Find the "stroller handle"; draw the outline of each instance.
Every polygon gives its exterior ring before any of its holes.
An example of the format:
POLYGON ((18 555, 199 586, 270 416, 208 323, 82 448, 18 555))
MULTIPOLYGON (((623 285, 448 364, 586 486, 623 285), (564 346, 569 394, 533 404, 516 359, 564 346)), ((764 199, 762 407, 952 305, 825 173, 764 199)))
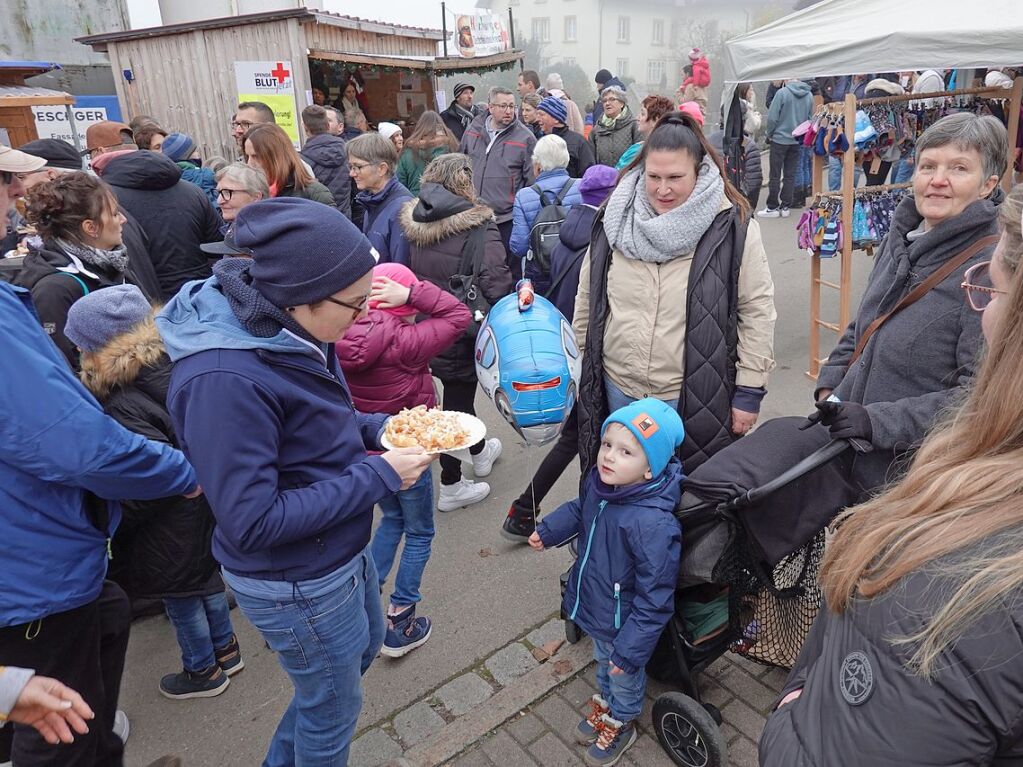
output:
POLYGON ((792 467, 766 484, 749 490, 726 502, 723 506, 724 511, 737 511, 755 503, 827 463, 853 446, 851 440, 847 439, 832 440, 804 458, 792 467))

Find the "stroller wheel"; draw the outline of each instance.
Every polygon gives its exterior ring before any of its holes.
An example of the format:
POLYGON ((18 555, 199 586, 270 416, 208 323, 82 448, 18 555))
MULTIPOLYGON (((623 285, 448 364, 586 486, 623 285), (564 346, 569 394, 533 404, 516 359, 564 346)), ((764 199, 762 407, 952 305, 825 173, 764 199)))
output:
POLYGON ((683 767, 720 767, 725 764, 725 748, 717 725, 709 712, 698 702, 680 692, 669 692, 658 697, 653 707, 652 718, 658 740, 674 763, 683 767))
POLYGON ((576 624, 572 620, 564 619, 566 640, 571 644, 574 644, 580 641, 585 636, 585 632, 576 624))
POLYGON ((723 722, 723 718, 718 708, 712 704, 705 702, 701 704, 714 721, 719 727, 723 722))

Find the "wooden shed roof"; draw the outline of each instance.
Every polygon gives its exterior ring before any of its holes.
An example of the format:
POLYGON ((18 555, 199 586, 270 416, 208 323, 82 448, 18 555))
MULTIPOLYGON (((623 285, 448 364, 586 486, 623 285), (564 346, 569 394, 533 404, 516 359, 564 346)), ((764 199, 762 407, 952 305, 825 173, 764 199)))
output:
POLYGON ((300 8, 202 20, 185 23, 91 35, 75 38, 76 42, 91 46, 96 52, 107 52, 109 43, 146 39, 193 32, 199 30, 210 30, 291 19, 383 35, 389 35, 440 41, 445 37, 441 30, 400 25, 362 19, 357 17, 300 8))

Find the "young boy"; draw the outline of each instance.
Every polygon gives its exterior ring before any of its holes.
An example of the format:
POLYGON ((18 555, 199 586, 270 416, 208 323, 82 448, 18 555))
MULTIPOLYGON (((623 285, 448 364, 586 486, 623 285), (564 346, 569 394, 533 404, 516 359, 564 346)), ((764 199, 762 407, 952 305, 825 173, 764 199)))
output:
POLYGON ((673 610, 681 546, 681 529, 672 512, 679 502, 682 467, 673 454, 684 438, 683 424, 676 411, 661 401, 649 398, 633 402, 611 414, 604 423, 596 467, 584 483, 583 496, 560 507, 538 524, 528 543, 537 550, 560 545, 579 535, 579 555, 570 576, 563 603, 565 613, 592 637, 600 694, 593 697, 591 714, 577 726, 577 742, 589 746, 584 759, 591 767, 614 765, 637 738, 634 721, 641 711, 646 685, 645 666, 673 610))

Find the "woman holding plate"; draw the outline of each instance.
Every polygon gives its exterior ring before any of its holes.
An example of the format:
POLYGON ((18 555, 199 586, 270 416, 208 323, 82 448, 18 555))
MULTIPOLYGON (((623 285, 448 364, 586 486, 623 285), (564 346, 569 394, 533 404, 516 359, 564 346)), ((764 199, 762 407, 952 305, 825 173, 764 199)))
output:
POLYGON ((212 550, 246 617, 261 633, 294 684, 294 696, 273 737, 264 764, 345 764, 361 706, 361 678, 381 646, 385 631, 376 570, 369 548, 374 503, 416 483, 433 458, 418 447, 376 454, 387 416, 358 414, 331 347, 366 312, 375 261, 369 242, 338 209, 300 198, 278 198, 250 204, 239 212, 234 225, 236 244, 252 253, 251 259, 229 258, 216 263, 212 279, 186 284, 155 320, 174 365, 167 398, 175 432, 200 481, 216 519, 212 550))

